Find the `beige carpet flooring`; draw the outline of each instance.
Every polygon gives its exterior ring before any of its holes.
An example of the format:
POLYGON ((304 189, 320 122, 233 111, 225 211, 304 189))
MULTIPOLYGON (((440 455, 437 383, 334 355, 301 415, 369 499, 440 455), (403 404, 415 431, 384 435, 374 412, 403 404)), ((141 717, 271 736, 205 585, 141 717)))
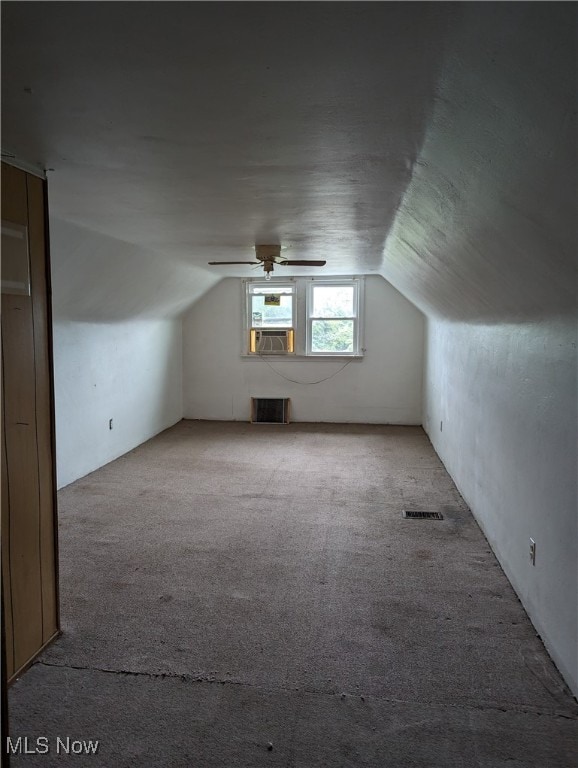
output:
POLYGON ((421 428, 367 425, 266 425, 184 421, 122 457, 59 492, 62 635, 9 692, 12 735, 49 736, 50 754, 13 757, 13 765, 172 766, 216 768, 392 766, 396 768, 569 768, 577 764, 577 708, 478 527, 421 428), (99 740, 98 753, 90 756, 57 754, 56 736, 99 740), (442 511, 444 521, 415 521, 402 518, 403 509, 442 511))

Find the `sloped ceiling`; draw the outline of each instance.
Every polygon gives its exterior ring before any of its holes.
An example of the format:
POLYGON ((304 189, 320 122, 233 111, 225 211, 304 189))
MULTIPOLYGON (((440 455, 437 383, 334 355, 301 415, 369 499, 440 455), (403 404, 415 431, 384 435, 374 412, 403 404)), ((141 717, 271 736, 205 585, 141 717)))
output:
MULTIPOLYGON (((207 267, 208 260, 252 260, 254 242, 281 242, 288 258, 325 258, 324 274, 381 273, 425 312, 455 319, 497 321, 571 310, 575 305, 575 231, 572 218, 575 199, 575 10, 570 4, 300 3, 7 3, 2 3, 3 150, 49 170, 51 214, 62 299, 72 314, 92 306, 91 314, 177 313, 223 276, 257 274, 248 267, 207 267), (135 273, 132 302, 123 301, 120 287, 135 273), (83 302, 71 301, 84 281, 83 302)), ((318 270, 279 268, 275 274, 319 274, 318 270)))
POLYGON ((553 3, 468 3, 447 41, 444 62, 436 83, 434 108, 429 118, 425 138, 411 178, 384 249, 383 274, 427 313, 468 321, 516 322, 576 312, 577 212, 576 123, 577 101, 577 44, 576 5, 553 3))

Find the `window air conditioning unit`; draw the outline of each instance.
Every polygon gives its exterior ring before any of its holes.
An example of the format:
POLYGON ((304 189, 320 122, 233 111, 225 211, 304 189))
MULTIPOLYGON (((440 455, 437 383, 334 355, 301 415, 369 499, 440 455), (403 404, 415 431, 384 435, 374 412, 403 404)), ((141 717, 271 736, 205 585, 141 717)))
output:
POLYGON ((273 329, 251 328, 249 339, 249 349, 250 353, 261 354, 273 354, 282 355, 294 352, 294 329, 273 329))

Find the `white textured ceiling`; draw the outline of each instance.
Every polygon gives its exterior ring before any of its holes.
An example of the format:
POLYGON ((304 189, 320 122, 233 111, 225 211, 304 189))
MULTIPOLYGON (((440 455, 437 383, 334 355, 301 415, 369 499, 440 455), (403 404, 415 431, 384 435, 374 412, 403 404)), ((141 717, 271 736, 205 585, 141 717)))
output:
MULTIPOLYGON (((208 260, 252 259, 254 242, 281 242, 289 258, 326 258, 325 274, 381 273, 427 313, 473 320, 516 318, 569 309, 575 301, 575 154, 572 150, 575 125, 575 8, 537 4, 333 3, 2 3, 3 149, 49 170, 51 216, 58 231, 74 231, 77 251, 82 250, 82 231, 130 244, 127 270, 135 270, 139 252, 147 253, 141 281, 154 260, 154 279, 172 272, 176 309, 187 303, 175 286, 184 268, 194 268, 198 285, 207 287, 220 276, 253 274, 248 268, 206 267, 208 260)), ((317 269, 285 270, 283 274, 319 274, 317 269)), ((159 298, 161 310, 170 312, 170 295, 159 298)), ((156 293, 148 290, 147 303, 154 306, 156 293)))

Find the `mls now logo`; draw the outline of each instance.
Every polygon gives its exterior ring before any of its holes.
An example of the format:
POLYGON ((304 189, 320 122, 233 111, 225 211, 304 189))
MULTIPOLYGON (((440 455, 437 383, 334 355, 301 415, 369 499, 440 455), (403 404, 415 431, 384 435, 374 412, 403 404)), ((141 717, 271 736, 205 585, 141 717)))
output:
POLYGON ((73 740, 69 737, 65 737, 64 740, 57 736, 56 743, 56 752, 59 754, 95 754, 98 750, 99 744, 98 740, 90 740, 86 741, 82 740, 73 740))
POLYGON ((48 753, 50 748, 49 739, 46 737, 41 736, 35 739, 20 736, 16 739, 12 739, 11 737, 7 737, 6 744, 6 750, 7 754, 44 754, 48 753))
POLYGON ((49 738, 45 736, 40 736, 34 739, 20 736, 17 738, 7 737, 6 744, 6 750, 7 754, 19 755, 20 754, 46 754, 50 752, 52 746, 57 754, 71 754, 75 755, 86 754, 96 754, 99 747, 99 740, 74 740, 69 737, 56 737, 54 745, 51 745, 49 738))

